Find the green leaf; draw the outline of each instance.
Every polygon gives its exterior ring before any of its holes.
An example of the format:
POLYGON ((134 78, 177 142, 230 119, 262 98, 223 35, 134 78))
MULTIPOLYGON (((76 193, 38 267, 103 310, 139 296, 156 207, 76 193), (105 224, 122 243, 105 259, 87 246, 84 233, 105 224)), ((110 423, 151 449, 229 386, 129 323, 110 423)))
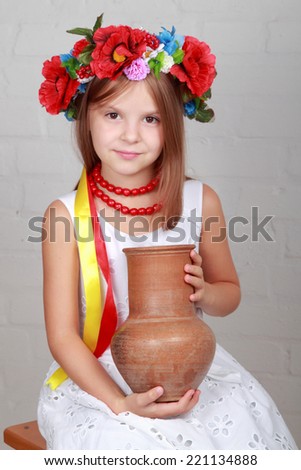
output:
POLYGON ((68 107, 65 113, 66 118, 70 121, 72 121, 76 119, 77 115, 77 110, 74 104, 71 102, 68 107))
POLYGON ((211 98, 211 88, 210 88, 202 95, 201 99, 205 101, 206 101, 206 100, 211 98))
POLYGON ((62 62, 62 66, 66 68, 68 72, 68 73, 72 79, 77 79, 77 75, 76 71, 79 70, 80 66, 80 65, 77 59, 73 57, 69 57, 71 58, 67 61, 62 62))
POLYGON ((85 65, 89 65, 91 61, 91 55, 94 49, 95 49, 95 45, 93 44, 89 44, 91 45, 86 46, 83 50, 79 55, 79 59, 80 63, 85 65))
POLYGON ((67 30, 67 33, 74 34, 78 35, 85 36, 88 41, 92 42, 93 38, 93 32, 91 29, 85 28, 73 28, 75 29, 67 30))
POLYGON ((181 49, 177 49, 172 56, 175 64, 179 64, 183 61, 184 55, 185 55, 183 50, 181 49))
POLYGON ((102 26, 103 17, 104 13, 103 13, 99 16, 98 16, 93 28, 93 32, 94 34, 96 30, 102 26))
POLYGON ((197 109, 204 110, 208 109, 207 108, 207 104, 201 99, 197 99, 198 101, 197 105, 197 109))
POLYGON ((158 80, 160 77, 161 64, 157 62, 154 67, 153 70, 155 75, 158 80))
POLYGON ((201 99, 198 97, 194 98, 194 100, 196 105, 196 109, 198 109, 201 105, 201 99))
POLYGON ((153 68, 154 69, 156 61, 152 58, 152 59, 149 60, 148 65, 152 71, 153 68))
POLYGON ((148 63, 149 66, 151 70, 153 70, 156 77, 157 78, 161 77, 160 76, 161 64, 156 58, 152 58, 148 63))
POLYGON ((206 109, 198 109, 195 115, 195 118, 197 121, 206 123, 212 121, 212 120, 214 117, 214 112, 212 109, 208 108, 206 109))

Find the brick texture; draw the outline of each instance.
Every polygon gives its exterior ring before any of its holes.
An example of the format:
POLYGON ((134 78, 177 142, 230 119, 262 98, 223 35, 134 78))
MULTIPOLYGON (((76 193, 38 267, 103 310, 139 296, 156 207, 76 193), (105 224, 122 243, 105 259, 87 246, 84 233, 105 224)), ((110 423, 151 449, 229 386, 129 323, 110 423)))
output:
POLYGON ((0 132, 0 347, 1 352, 0 385, 1 426, 35 418, 39 390, 50 361, 43 321, 41 249, 39 243, 28 243, 29 219, 42 214, 50 201, 72 189, 80 174, 81 165, 71 140, 70 124, 62 117, 48 116, 38 103, 37 92, 40 83, 42 62, 52 55, 69 50, 75 40, 64 31, 75 26, 91 26, 98 14, 104 11, 106 24, 125 23, 158 31, 161 25, 170 27, 174 24, 178 32, 198 36, 208 42, 217 56, 218 77, 214 85, 212 104, 216 112, 216 122, 207 126, 187 121, 187 172, 211 185, 220 195, 228 221, 238 216, 248 219, 248 225, 236 224, 236 235, 248 234, 244 243, 230 242, 242 285, 243 298, 237 312, 224 319, 208 319, 220 342, 263 383, 275 400, 297 442, 301 447, 301 346, 300 285, 301 281, 300 220, 301 172, 300 155, 301 5, 299 0, 185 0, 147 1, 109 0, 100 2, 93 0, 29 0, 25 2, 0 0, 0 55, 1 119, 0 132), (252 209, 258 207, 260 220, 269 214, 275 216, 266 227, 274 242, 268 242, 261 237, 256 241, 252 240, 252 209))

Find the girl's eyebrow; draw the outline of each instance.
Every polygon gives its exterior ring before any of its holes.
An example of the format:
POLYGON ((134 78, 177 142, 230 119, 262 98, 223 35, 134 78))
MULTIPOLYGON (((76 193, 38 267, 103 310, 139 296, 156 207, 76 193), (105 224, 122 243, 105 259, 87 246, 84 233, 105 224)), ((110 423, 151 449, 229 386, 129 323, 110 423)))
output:
MULTIPOLYGON (((124 112, 118 105, 110 104, 106 105, 103 106, 105 107, 103 107, 105 111, 112 110, 117 113, 119 114, 124 112)), ((151 115, 160 115, 160 113, 158 109, 154 109, 154 110, 147 111, 149 110, 143 111, 142 115, 146 116, 151 115)))

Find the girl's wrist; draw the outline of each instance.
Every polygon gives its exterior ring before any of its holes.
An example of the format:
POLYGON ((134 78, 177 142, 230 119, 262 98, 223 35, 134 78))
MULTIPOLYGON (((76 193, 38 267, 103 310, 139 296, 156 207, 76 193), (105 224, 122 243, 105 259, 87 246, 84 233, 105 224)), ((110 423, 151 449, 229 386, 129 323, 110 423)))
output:
POLYGON ((120 394, 114 398, 110 404, 108 404, 108 405, 113 412, 114 413, 117 415, 122 412, 126 411, 126 410, 124 405, 125 395, 120 394))

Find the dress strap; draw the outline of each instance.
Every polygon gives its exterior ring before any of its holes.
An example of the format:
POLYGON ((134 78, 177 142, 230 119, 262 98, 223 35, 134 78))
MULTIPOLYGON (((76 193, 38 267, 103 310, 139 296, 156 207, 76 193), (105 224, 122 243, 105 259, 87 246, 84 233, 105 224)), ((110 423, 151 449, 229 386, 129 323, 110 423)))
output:
POLYGON ((202 223, 202 217, 203 195, 203 183, 197 180, 187 180, 184 185, 183 212, 184 217, 189 219, 190 223, 195 224, 196 226, 197 233, 201 233, 202 223))
POLYGON ((66 207, 68 210, 73 221, 75 213, 74 207, 76 194, 76 191, 73 191, 69 193, 58 198, 66 207))

